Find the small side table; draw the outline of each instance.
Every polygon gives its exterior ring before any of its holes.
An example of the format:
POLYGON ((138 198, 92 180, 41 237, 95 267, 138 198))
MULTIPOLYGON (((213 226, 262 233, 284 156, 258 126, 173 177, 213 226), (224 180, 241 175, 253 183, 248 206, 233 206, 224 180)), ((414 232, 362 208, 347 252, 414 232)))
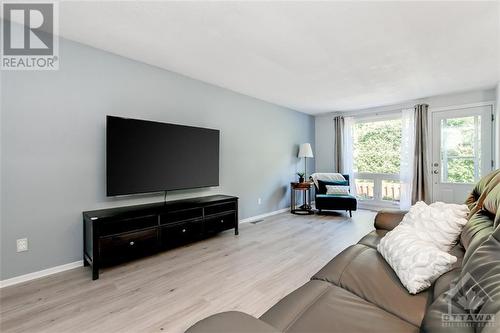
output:
POLYGON ((290 182, 291 190, 291 213, 296 214, 305 215, 314 214, 311 204, 312 196, 311 191, 312 187, 312 183, 308 182, 301 182, 303 183, 295 182, 290 182), (299 207, 296 206, 296 192, 303 192, 303 204, 299 207))

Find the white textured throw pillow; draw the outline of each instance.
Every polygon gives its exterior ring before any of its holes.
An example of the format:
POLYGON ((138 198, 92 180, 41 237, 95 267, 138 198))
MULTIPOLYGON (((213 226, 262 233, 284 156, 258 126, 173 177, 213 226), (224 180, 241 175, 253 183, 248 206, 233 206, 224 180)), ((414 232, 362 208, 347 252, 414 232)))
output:
POLYGON ((468 210, 466 205, 447 204, 439 202, 429 205, 418 201, 409 211, 398 226, 388 233, 380 242, 377 249, 393 269, 410 293, 415 294, 427 288, 440 276, 451 269, 457 258, 447 253, 456 242, 465 223, 468 210))
POLYGON ((430 242, 424 240, 416 234, 417 230, 411 227, 403 225, 399 225, 385 236, 381 240, 377 248, 378 250, 395 272, 399 278, 401 282, 411 294, 415 294, 429 287, 437 278, 451 269, 457 258, 445 252, 440 250, 430 242))
POLYGON ((326 194, 349 194, 349 186, 337 185, 326 185, 326 190, 327 188, 326 194))
POLYGON ((410 225, 421 231, 417 234, 424 240, 428 240, 437 246, 440 250, 448 252, 455 244, 463 228, 467 221, 467 215, 469 211, 466 205, 448 204, 442 202, 438 202, 428 205, 423 202, 418 202, 411 207, 409 211, 404 217, 401 224, 410 225))

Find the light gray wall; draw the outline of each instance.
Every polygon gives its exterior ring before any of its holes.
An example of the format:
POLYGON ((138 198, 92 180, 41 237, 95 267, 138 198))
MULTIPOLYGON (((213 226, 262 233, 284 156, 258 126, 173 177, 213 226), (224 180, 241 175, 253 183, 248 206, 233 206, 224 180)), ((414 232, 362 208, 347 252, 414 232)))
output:
POLYGON ((359 110, 332 113, 319 115, 315 117, 315 137, 316 147, 315 166, 317 172, 331 172, 333 168, 333 143, 334 137, 333 120, 334 114, 340 114, 356 116, 373 114, 405 109, 406 108, 411 108, 418 103, 428 103, 431 108, 458 105, 462 105, 471 103, 495 101, 497 96, 494 88, 482 90, 472 91, 453 94, 441 95, 409 101, 400 104, 359 110))
MULTIPOLYGON (((240 196, 240 217, 244 218, 289 207, 288 183, 296 178, 295 172, 304 166, 296 156, 299 143, 310 142, 314 145, 314 121, 313 117, 236 93, 176 74, 69 41, 60 40, 60 71, 1 72, 1 131, 1 279, 8 278, 80 260, 82 256, 82 231, 81 212, 85 210, 159 201, 163 200, 162 194, 115 198, 105 197, 105 115, 114 115, 221 129, 220 187, 207 189, 171 192, 168 199, 220 193, 240 196), (16 253, 16 238, 29 238, 29 252, 16 253), (256 204, 260 196, 262 205, 256 204)), ((314 170, 314 161, 310 160, 308 170, 314 170)))

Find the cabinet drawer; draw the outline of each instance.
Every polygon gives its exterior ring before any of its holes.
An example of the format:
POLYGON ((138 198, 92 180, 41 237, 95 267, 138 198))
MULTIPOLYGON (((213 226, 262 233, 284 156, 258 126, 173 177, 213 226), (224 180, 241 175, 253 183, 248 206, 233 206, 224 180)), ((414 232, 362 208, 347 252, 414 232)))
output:
POLYGON ((153 228, 151 229, 145 230, 121 234, 112 236, 104 237, 99 240, 100 244, 100 252, 101 258, 104 263, 111 263, 116 261, 120 261, 153 253, 158 249, 158 228, 153 228))
POLYGON ((194 208, 196 209, 191 209, 181 210, 169 212, 166 213, 161 215, 160 222, 163 225, 169 223, 174 223, 189 220, 200 219, 203 217, 203 213, 202 208, 194 208))
POLYGON ((205 216, 219 214, 226 212, 235 211, 236 209, 236 202, 228 202, 224 203, 207 206, 204 208, 205 212, 205 216))
POLYGON ((100 235, 103 236, 118 234, 124 233, 156 226, 158 225, 158 215, 146 215, 148 216, 143 216, 124 219, 119 220, 103 221, 100 225, 100 235))
POLYGON ((218 232, 229 229, 234 228, 236 221, 236 217, 235 213, 227 213, 229 214, 224 214, 217 216, 211 217, 206 219, 204 224, 205 232, 210 233, 218 232))
POLYGON ((200 221, 164 226, 160 229, 160 234, 161 244, 162 248, 170 248, 185 244, 192 241, 197 239, 201 236, 202 232, 202 221, 200 221))

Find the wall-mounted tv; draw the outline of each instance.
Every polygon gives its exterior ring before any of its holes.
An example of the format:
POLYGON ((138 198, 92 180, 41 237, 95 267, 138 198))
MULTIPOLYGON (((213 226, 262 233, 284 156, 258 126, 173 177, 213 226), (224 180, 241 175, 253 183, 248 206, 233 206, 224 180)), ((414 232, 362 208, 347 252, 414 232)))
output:
POLYGON ((106 137, 106 154, 107 196, 113 196, 214 186, 219 186, 219 143, 220 131, 211 129, 111 116, 107 116, 106 137))

